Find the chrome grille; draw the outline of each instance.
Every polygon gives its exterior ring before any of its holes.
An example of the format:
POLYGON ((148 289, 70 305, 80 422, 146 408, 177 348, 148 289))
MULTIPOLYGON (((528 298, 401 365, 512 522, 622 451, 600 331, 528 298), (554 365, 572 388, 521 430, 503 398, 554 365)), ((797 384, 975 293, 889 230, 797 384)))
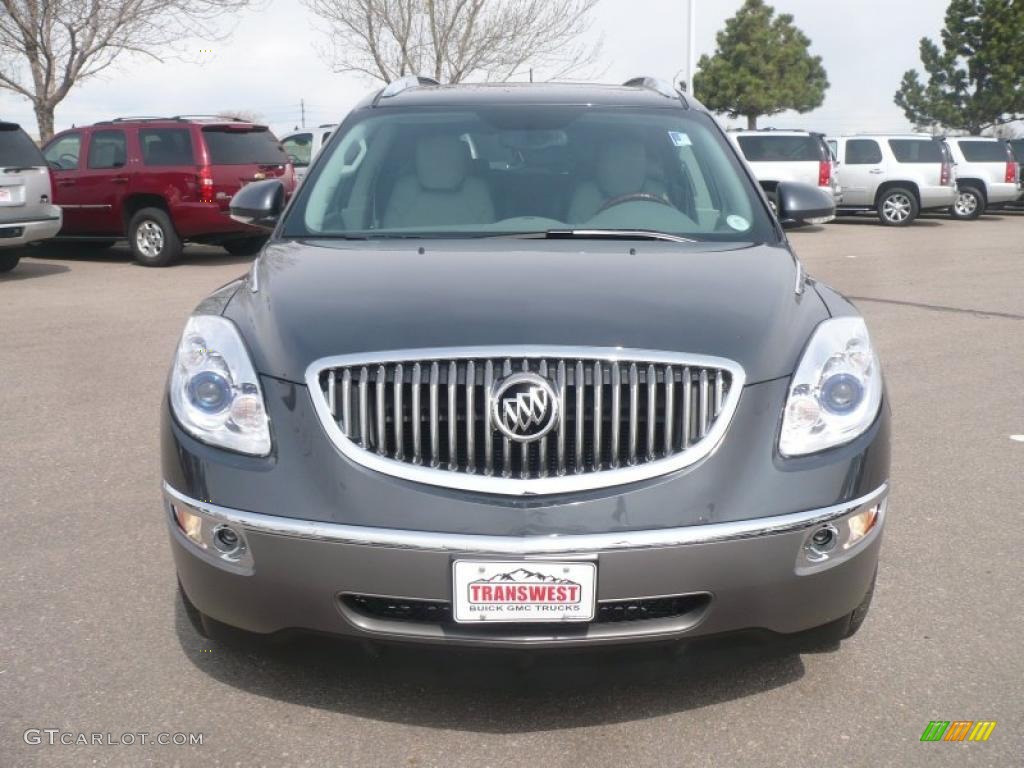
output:
POLYGON ((353 460, 378 470, 432 484, 503 493, 549 493, 612 485, 662 474, 688 465, 708 454, 720 440, 736 406, 743 383, 743 370, 730 360, 618 349, 524 348, 417 350, 370 356, 350 356, 317 361, 306 375, 319 415, 338 446, 353 460), (523 371, 538 374, 551 382, 560 402, 555 429, 533 443, 512 441, 495 427, 490 406, 492 387, 506 376, 523 371))

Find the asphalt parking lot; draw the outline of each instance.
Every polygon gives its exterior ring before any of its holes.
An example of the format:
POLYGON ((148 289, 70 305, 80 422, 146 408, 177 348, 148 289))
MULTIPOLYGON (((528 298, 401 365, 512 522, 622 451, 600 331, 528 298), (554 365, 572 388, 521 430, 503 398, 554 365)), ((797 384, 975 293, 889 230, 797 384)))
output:
POLYGON ((159 498, 158 411, 169 358, 188 312, 204 294, 245 270, 248 262, 215 249, 191 248, 182 264, 162 271, 135 266, 122 246, 100 254, 48 247, 0 281, 0 766, 110 765, 581 766, 769 765, 1019 766, 1024 755, 1024 622, 1019 530, 1024 477, 1024 214, 1008 213, 968 223, 930 217, 899 231, 862 219, 794 233, 793 241, 811 273, 857 299, 881 351, 894 411, 892 497, 875 602, 862 632, 842 645, 807 650, 778 645, 692 648, 674 654, 663 648, 534 657, 387 648, 374 657, 361 647, 318 638, 283 647, 213 644, 195 635, 179 606, 159 498), (202 733, 202 746, 26 744, 22 734, 30 728, 92 733, 202 733), (988 743, 920 743, 922 730, 933 720, 997 720, 988 743))

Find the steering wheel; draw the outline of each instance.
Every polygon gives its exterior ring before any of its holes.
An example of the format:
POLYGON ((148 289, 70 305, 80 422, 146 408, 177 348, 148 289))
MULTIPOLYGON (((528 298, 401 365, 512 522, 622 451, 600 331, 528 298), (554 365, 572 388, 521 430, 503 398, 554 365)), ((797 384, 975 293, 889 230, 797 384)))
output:
POLYGON ((616 197, 608 200, 600 207, 595 215, 599 214, 610 208, 629 202, 649 202, 656 203, 667 206, 671 208, 676 208, 668 199, 663 196, 651 193, 643 192, 637 192, 616 197))
POLYGON ((77 156, 65 153, 59 156, 58 161, 63 169, 69 169, 77 167, 78 162, 78 158, 77 156))

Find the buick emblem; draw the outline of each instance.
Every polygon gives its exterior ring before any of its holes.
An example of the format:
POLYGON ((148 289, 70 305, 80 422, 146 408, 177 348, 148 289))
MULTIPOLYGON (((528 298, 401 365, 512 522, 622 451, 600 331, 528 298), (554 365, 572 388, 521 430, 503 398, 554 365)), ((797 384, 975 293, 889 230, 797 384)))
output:
POLYGON ((529 372, 521 372, 498 381, 493 390, 491 399, 492 417, 499 430, 507 437, 517 442, 531 442, 544 436, 554 428, 558 415, 559 404, 557 394, 549 381, 540 375, 529 372))

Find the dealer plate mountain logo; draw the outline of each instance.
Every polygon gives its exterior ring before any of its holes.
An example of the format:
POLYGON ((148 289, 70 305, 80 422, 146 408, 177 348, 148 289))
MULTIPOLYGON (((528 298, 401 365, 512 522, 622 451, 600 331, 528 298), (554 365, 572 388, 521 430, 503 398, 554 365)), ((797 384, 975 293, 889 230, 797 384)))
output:
POLYGON ((473 581, 468 584, 469 600, 470 604, 513 604, 562 605, 579 603, 581 599, 581 585, 575 581, 529 570, 525 568, 518 568, 514 571, 496 574, 487 578, 473 581))

